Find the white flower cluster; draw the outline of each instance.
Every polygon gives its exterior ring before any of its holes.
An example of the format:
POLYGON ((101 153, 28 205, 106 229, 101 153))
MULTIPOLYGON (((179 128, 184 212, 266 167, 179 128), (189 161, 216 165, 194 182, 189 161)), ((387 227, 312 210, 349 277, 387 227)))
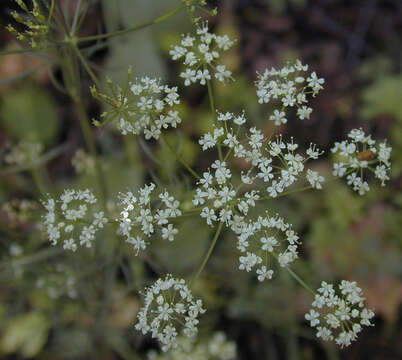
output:
POLYGON ((11 165, 27 166, 31 166, 35 164, 38 160, 38 158, 42 155, 43 151, 43 146, 41 143, 29 140, 23 140, 18 143, 11 148, 9 153, 7 153, 4 157, 5 162, 11 165))
POLYGON ((368 326, 373 325, 371 320, 375 315, 373 311, 364 306, 365 297, 362 297, 362 290, 357 286, 356 282, 342 280, 338 287, 340 295, 336 295, 334 286, 323 281, 316 296, 309 313, 305 314, 305 319, 310 321, 310 326, 317 329, 316 336, 326 341, 331 341, 335 339, 335 342, 342 347, 350 345, 352 341, 356 340, 358 333, 362 330, 362 326, 368 326))
POLYGON ((260 104, 269 103, 272 99, 280 101, 282 105, 281 110, 274 110, 274 112, 269 118, 278 126, 287 122, 286 115, 283 110, 288 107, 297 107, 297 115, 300 120, 309 119, 313 108, 308 107, 307 95, 316 96, 323 87, 324 79, 318 77, 314 71, 308 76, 306 73, 308 69, 308 65, 303 65, 298 59, 295 64, 286 66, 278 70, 274 68, 268 69, 262 74, 258 74, 258 80, 256 81, 257 93, 260 104))
POLYGON ((175 236, 179 231, 168 221, 183 214, 179 208, 180 203, 166 191, 159 194, 159 199, 160 205, 156 210, 151 208, 152 201, 151 195, 155 188, 155 184, 151 183, 150 185, 146 185, 138 191, 137 198, 132 192, 122 193, 119 194, 120 203, 123 207, 118 220, 119 224, 118 232, 125 237, 127 242, 133 245, 137 253, 146 248, 146 243, 143 236, 149 237, 155 232, 155 225, 160 227, 162 238, 173 242, 175 236))
POLYGON ((249 272, 255 267, 257 267, 256 273, 258 276, 258 280, 262 282, 266 279, 271 279, 274 273, 272 269, 269 269, 269 260, 270 254, 278 260, 280 266, 285 267, 295 260, 298 256, 297 248, 299 244, 299 237, 290 224, 286 223, 283 218, 277 216, 273 217, 268 215, 264 217, 259 217, 255 222, 251 221, 241 228, 236 231, 238 236, 237 248, 244 255, 239 257, 240 264, 239 269, 249 272), (283 233, 282 237, 278 236, 279 232, 283 233))
POLYGON ((259 199, 257 191, 246 192, 243 196, 238 195, 236 191, 230 182, 232 175, 225 161, 216 160, 212 165, 210 170, 204 172, 203 176, 198 183, 201 186, 196 189, 196 193, 192 203, 195 205, 205 205, 202 209, 200 216, 205 219, 208 225, 213 226, 213 222, 217 221, 225 223, 229 226, 233 225, 233 221, 238 221, 243 218, 235 213, 247 215, 250 207, 255 207, 255 201, 259 199))
POLYGON ((178 345, 176 349, 172 349, 164 354, 159 354, 155 351, 148 352, 148 360, 185 360, 189 359, 194 360, 234 360, 236 356, 236 345, 234 342, 228 341, 225 334, 221 332, 215 332, 208 341, 200 341, 196 342, 192 339, 181 336, 177 338, 178 345))
POLYGON ((157 339, 162 345, 162 351, 165 352, 172 348, 177 348, 177 337, 180 330, 185 337, 193 337, 197 334, 198 330, 197 326, 199 322, 198 316, 206 311, 202 306, 202 301, 194 298, 184 280, 174 278, 168 274, 164 279, 159 279, 150 287, 146 289, 144 296, 144 304, 138 314, 138 322, 135 327, 145 335, 150 332, 153 338, 157 339))
POLYGON ((234 42, 227 35, 219 36, 209 32, 208 23, 205 23, 197 27, 196 33, 195 37, 188 35, 183 35, 180 45, 173 46, 169 53, 173 60, 177 60, 182 59, 186 69, 180 75, 184 80, 185 87, 197 82, 204 86, 207 81, 211 79, 212 71, 217 80, 224 83, 231 78, 232 73, 227 69, 225 65, 215 63, 221 57, 221 52, 229 50, 233 46, 234 42))
POLYGON ((385 181, 389 180, 388 174, 390 170, 390 157, 392 149, 385 141, 376 146, 376 141, 372 139, 370 135, 366 135, 362 129, 352 129, 348 135, 349 139, 341 142, 336 142, 331 150, 335 154, 340 157, 340 161, 334 163, 333 170, 333 175, 340 177, 346 175, 347 184, 352 186, 353 190, 363 195, 370 190, 368 183, 364 178, 364 170, 368 170, 373 173, 375 177, 381 181, 381 185, 385 187, 385 181))
MULTIPOLYGON (((292 141, 285 144, 279 136, 275 141, 267 140, 261 130, 254 127, 249 130, 250 134, 243 140, 238 138, 239 128, 237 132, 226 124, 230 119, 239 126, 247 122, 244 113, 238 116, 231 113, 218 113, 218 122, 224 122, 224 127, 215 128, 213 133, 207 133, 198 141, 204 150, 217 146, 223 146, 228 148, 235 158, 241 159, 251 165, 247 173, 242 173, 241 180, 244 185, 251 185, 258 179, 263 181, 270 197, 276 197, 295 182, 304 170, 304 163, 310 159, 317 159, 323 153, 312 143, 306 152, 306 156, 295 153, 299 145, 292 141)), ((211 185, 213 177, 208 171, 201 182, 204 188, 197 189, 197 194, 194 205, 203 204, 203 198, 216 199, 207 189, 211 185)), ((225 162, 218 161, 211 166, 216 169, 215 179, 219 185, 228 186, 226 182, 231 179, 231 173, 225 162)), ((316 172, 308 169, 306 177, 313 188, 320 189, 325 179, 316 172)), ((231 198, 235 197, 234 193, 231 198)))
POLYGON ((67 237, 63 243, 63 248, 69 250, 76 251, 78 240, 80 246, 84 246, 90 248, 98 230, 102 228, 107 221, 102 211, 95 212, 94 206, 97 201, 93 193, 89 190, 65 190, 58 200, 49 197, 43 204, 47 212, 44 217, 44 223, 49 240, 52 245, 56 245, 60 239, 67 237))
POLYGON ((171 87, 160 84, 160 80, 144 77, 135 83, 130 84, 130 89, 134 99, 130 96, 120 99, 125 115, 120 118, 119 127, 123 136, 129 133, 136 134, 144 133, 146 139, 154 138, 158 139, 163 129, 167 129, 170 126, 174 128, 181 122, 178 111, 173 110, 173 106, 180 103, 179 96, 177 92, 177 87, 171 87))
POLYGON ((94 173, 95 167, 95 161, 93 157, 82 149, 78 149, 75 153, 71 161, 71 163, 78 174, 82 174, 84 173, 89 174, 94 173))

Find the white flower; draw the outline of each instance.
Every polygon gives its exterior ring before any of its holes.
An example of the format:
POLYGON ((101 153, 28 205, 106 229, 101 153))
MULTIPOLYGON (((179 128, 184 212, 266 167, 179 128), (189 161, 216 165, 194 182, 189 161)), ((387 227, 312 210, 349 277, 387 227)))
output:
POLYGON ((198 316, 206 311, 202 306, 202 301, 194 298, 184 280, 174 278, 169 274, 163 279, 159 279, 150 287, 145 290, 144 297, 144 303, 138 314, 138 321, 135 328, 145 334, 149 333, 161 343, 163 352, 168 350, 177 347, 177 337, 180 331, 184 336, 193 338, 197 333, 198 316))
MULTIPOLYGON (((314 71, 307 79, 307 85, 304 72, 308 69, 308 65, 303 65, 298 59, 294 65, 289 64, 278 70, 274 68, 266 69, 263 74, 258 74, 258 78, 256 82, 256 91, 260 104, 268 103, 272 100, 279 100, 283 107, 297 107, 297 114, 300 120, 309 119, 313 108, 306 106, 308 93, 312 93, 313 98, 323 87, 324 79, 319 79, 314 71)), ((287 120, 283 111, 275 110, 273 115, 270 116, 270 120, 274 121, 275 125, 285 124, 287 120)))
MULTIPOLYGON (((117 110, 120 117, 118 126, 123 135, 132 134, 138 135, 142 132, 147 140, 153 138, 158 139, 161 133, 162 129, 166 129, 170 126, 175 128, 181 121, 178 112, 171 109, 176 105, 180 103, 177 87, 171 87, 161 84, 160 80, 147 77, 143 77, 134 83, 130 83, 129 91, 126 98, 121 94, 116 95, 117 99, 113 99, 114 106, 117 110)), ((173 51, 177 57, 185 49, 177 47, 173 51)), ((123 91, 119 87, 116 91, 123 91)))
POLYGON ((169 239, 167 240, 172 241, 174 240, 174 236, 177 235, 178 231, 177 229, 173 228, 173 225, 171 224, 167 224, 169 225, 165 228, 162 228, 162 238, 165 239, 169 239))
POLYGON ((343 177, 347 173, 347 183, 352 186, 353 190, 362 195, 369 191, 370 187, 363 177, 368 170, 373 173, 376 178, 380 180, 381 186, 385 186, 385 181, 390 180, 388 175, 391 165, 389 161, 390 155, 392 148, 387 146, 385 141, 376 146, 376 141, 373 140, 370 135, 366 135, 362 129, 352 129, 348 135, 351 140, 345 140, 341 142, 336 142, 331 150, 335 154, 342 160, 333 164, 333 176, 343 177))
MULTIPOLYGON (((297 257, 298 236, 292 229, 290 224, 284 222, 283 218, 277 216, 275 217, 268 216, 262 217, 258 217, 257 221, 245 223, 244 221, 240 229, 232 226, 232 230, 236 232, 238 237, 238 242, 237 247, 241 253, 246 253, 246 256, 239 256, 240 265, 238 269, 242 270, 251 271, 254 266, 261 263, 263 259, 269 259, 270 253, 277 252, 277 257, 279 264, 283 267, 294 261, 297 257)), ((271 279, 274 271, 268 270, 266 266, 263 266, 256 271, 259 280, 271 279)))
POLYGON ((258 280, 261 282, 265 280, 266 279, 271 279, 273 275, 273 270, 267 270, 266 266, 262 266, 259 270, 258 268, 256 272, 258 276, 258 280))
POLYGON ((215 76, 220 82, 224 83, 226 80, 231 78, 231 71, 227 70, 225 65, 219 65, 216 67, 216 71, 215 76))
POLYGON ((275 113, 268 118, 273 121, 274 121, 274 124, 278 126, 287 122, 287 120, 285 117, 285 112, 281 111, 279 111, 275 109, 274 112, 275 113))
POLYGON ((226 35, 222 36, 218 36, 209 32, 208 25, 209 24, 205 23, 198 26, 195 37, 187 35, 182 37, 181 46, 173 46, 169 53, 174 61, 182 59, 186 69, 180 76, 185 79, 184 84, 188 86, 199 81, 200 85, 204 85, 214 76, 219 81, 224 83, 231 78, 231 71, 226 69, 226 66, 216 63, 223 52, 228 50, 233 46, 234 42, 226 35))
POLYGON ((47 212, 43 217, 47 235, 52 245, 57 245, 58 241, 63 239, 63 235, 68 236, 63 242, 63 248, 67 250, 71 250, 75 252, 77 249, 77 240, 81 246, 92 247, 92 243, 95 238, 97 231, 102 228, 107 221, 103 212, 98 212, 94 211, 97 200, 94 195, 89 189, 83 190, 75 190, 71 189, 64 191, 58 200, 50 198, 42 203, 47 212), (73 232, 79 239, 75 239, 71 236, 73 232))
POLYGON ((324 183, 325 179, 323 176, 319 175, 319 173, 315 171, 309 170, 308 168, 306 177, 312 188, 318 189, 322 189, 322 183, 324 183))
POLYGON ((337 295, 333 285, 325 282, 321 282, 321 287, 317 290, 320 295, 316 294, 314 302, 312 304, 313 307, 305 316, 306 320, 310 321, 310 326, 315 327, 319 324, 325 324, 328 326, 318 326, 316 336, 326 341, 333 340, 342 347, 350 345, 352 341, 356 340, 358 334, 361 330, 362 325, 367 326, 373 325, 370 320, 374 317, 374 313, 363 305, 365 299, 362 295, 362 290, 353 282, 342 280, 338 287, 339 291, 337 295), (319 309, 319 311, 315 310, 314 308, 319 309))
POLYGON ((120 216, 117 220, 119 223, 118 233, 126 238, 126 242, 132 244, 138 255, 140 250, 145 250, 146 244, 142 237, 138 235, 140 233, 149 238, 155 232, 155 228, 159 228, 163 238, 168 240, 173 241, 178 232, 168 221, 181 215, 180 203, 166 191, 160 193, 158 197, 160 202, 152 202, 151 197, 155 189, 156 185, 152 183, 140 189, 136 197, 132 192, 120 193, 119 197, 122 208, 120 216))

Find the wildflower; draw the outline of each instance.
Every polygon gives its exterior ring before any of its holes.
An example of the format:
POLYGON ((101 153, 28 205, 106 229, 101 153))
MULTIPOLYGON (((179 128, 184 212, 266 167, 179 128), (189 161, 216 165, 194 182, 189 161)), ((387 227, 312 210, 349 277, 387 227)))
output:
POLYGON ((181 360, 190 358, 193 360, 234 360, 236 356, 236 344, 228 340, 225 334, 221 332, 215 332, 212 336, 205 340, 196 341, 195 339, 191 339, 184 336, 177 336, 177 346, 175 349, 171 349, 165 353, 159 354, 154 351, 150 351, 148 354, 148 360, 181 360))
POLYGON ((342 347, 350 345, 352 341, 355 341, 363 326, 368 326, 373 325, 371 320, 374 316, 374 312, 364 306, 365 299, 362 295, 362 290, 357 286, 356 282, 342 280, 338 287, 338 291, 335 290, 333 285, 322 281, 321 286, 318 290, 309 313, 305 314, 306 320, 310 321, 310 326, 317 329, 316 336, 326 341, 330 341, 335 340, 336 343, 342 347))
POLYGON ((344 141, 335 143, 331 151, 338 156, 340 161, 334 163, 333 168, 333 175, 340 177, 346 176, 347 184, 352 186, 353 190, 363 195, 371 189, 364 177, 365 173, 368 171, 374 174, 374 177, 380 180, 381 186, 385 186, 385 181, 389 180, 390 162, 391 147, 385 141, 376 145, 376 141, 372 139, 370 135, 366 135, 362 129, 352 129, 348 135, 349 139, 344 141))
MULTIPOLYGON (((256 82, 258 100, 260 104, 268 103, 272 100, 278 100, 282 103, 282 108, 293 107, 297 108, 297 115, 300 120, 309 119, 313 108, 307 106, 307 94, 311 93, 314 98, 323 88, 324 79, 318 78, 315 72, 311 73, 309 77, 305 74, 308 70, 308 66, 301 63, 298 59, 293 65, 288 64, 281 69, 270 68, 270 70, 266 69, 263 74, 258 74, 258 79, 256 82)), ((273 121, 278 126, 287 122, 284 112, 276 109, 269 119, 273 121)))
POLYGON ((274 273, 273 270, 268 268, 268 260, 270 256, 276 257, 281 267, 285 267, 292 262, 298 257, 297 247, 299 244, 299 237, 292 228, 290 224, 286 223, 283 218, 277 216, 273 217, 268 215, 264 217, 260 217, 255 221, 243 221, 239 228, 232 227, 232 229, 237 235, 237 248, 242 254, 246 253, 246 256, 239 256, 240 265, 239 269, 249 272, 255 267, 257 268, 256 273, 260 282, 266 279, 271 279, 274 273), (283 235, 279 236, 281 232, 283 235))
POLYGON ((326 179, 317 172, 309 169, 308 168, 306 177, 312 188, 319 189, 317 190, 322 189, 322 184, 325 180, 326 179))
POLYGON ((181 44, 173 46, 169 53, 174 61, 181 60, 186 69, 180 75, 184 80, 184 85, 187 86, 197 82, 204 86, 213 76, 219 81, 223 83, 232 78, 231 71, 227 69, 225 65, 217 64, 217 60, 221 57, 221 53, 230 49, 234 43, 227 35, 219 36, 209 32, 208 23, 198 24, 195 36, 187 35, 182 36, 181 44))
POLYGON ((170 349, 176 349, 178 344, 177 339, 179 332, 187 337, 192 338, 197 334, 198 316, 206 311, 202 306, 202 301, 194 298, 184 280, 174 278, 169 274, 163 279, 159 279, 151 286, 145 290, 144 296, 144 304, 138 314, 138 321, 135 328, 145 334, 149 333, 162 344, 162 350, 166 352, 170 349))
POLYGON ((67 250, 77 251, 77 244, 90 248, 98 230, 102 228, 107 221, 103 212, 95 212, 95 205, 97 201, 94 195, 89 189, 83 190, 65 190, 58 200, 50 198, 43 202, 43 205, 47 211, 43 217, 45 227, 49 240, 53 246, 57 245, 60 240, 63 240, 63 248, 67 250))
POLYGON ((78 149, 74 155, 71 162, 77 173, 82 174, 80 173, 85 173, 90 174, 94 172, 95 168, 95 162, 94 158, 83 150, 82 149, 78 149))
POLYGON ((13 165, 25 166, 29 167, 33 167, 38 160, 38 158, 42 155, 43 151, 43 144, 32 140, 22 140, 17 144, 13 146, 4 158, 6 163, 13 165))
MULTIPOLYGON (((101 116, 108 119, 103 124, 97 121, 93 122, 98 126, 102 126, 115 119, 118 119, 118 127, 123 135, 132 134, 136 135, 143 134, 148 141, 150 138, 159 139, 161 132, 170 127, 176 128, 181 122, 178 112, 173 108, 181 102, 177 91, 177 87, 170 87, 161 83, 160 79, 150 78, 146 76, 136 80, 135 82, 130 82, 131 72, 131 68, 129 70, 126 89, 123 89, 118 86, 112 90, 113 95, 100 94, 95 87, 91 87, 91 92, 94 97, 110 106, 110 110, 105 111, 101 116)), ((109 84, 113 89, 113 83, 108 79, 109 84)))
POLYGON ((150 238, 155 231, 155 227, 160 229, 162 238, 172 242, 179 231, 168 221, 181 215, 180 204, 177 200, 166 191, 160 193, 158 197, 159 201, 152 201, 151 196, 156 188, 154 183, 145 186, 139 190, 136 196, 130 191, 119 194, 120 203, 122 207, 119 218, 117 220, 119 223, 118 233, 124 236, 127 242, 132 245, 138 254, 140 250, 145 250, 146 246, 145 238, 150 238))

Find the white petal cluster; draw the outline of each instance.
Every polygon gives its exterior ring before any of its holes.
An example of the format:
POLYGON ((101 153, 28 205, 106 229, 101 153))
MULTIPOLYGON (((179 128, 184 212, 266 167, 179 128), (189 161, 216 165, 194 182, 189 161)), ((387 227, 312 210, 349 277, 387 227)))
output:
POLYGON ((120 118, 119 125, 122 135, 143 133, 147 140, 153 138, 158 139, 162 130, 171 127, 176 128, 178 124, 182 122, 177 111, 173 109, 175 105, 180 103, 177 87, 171 87, 161 84, 160 80, 147 77, 143 77, 130 85, 131 94, 119 101, 121 109, 119 112, 125 115, 120 118))
POLYGON ((9 153, 7 153, 4 157, 5 162, 11 165, 28 166, 32 166, 38 159, 42 154, 43 150, 43 146, 41 143, 29 140, 23 140, 18 143, 11 148, 9 153))
POLYGON ((194 298, 184 280, 174 278, 169 274, 163 279, 159 279, 151 286, 145 290, 144 297, 144 304, 138 314, 138 321, 135 328, 144 334, 151 333, 152 337, 158 340, 162 346, 162 351, 165 352, 172 348, 177 348, 177 337, 180 333, 187 337, 193 337, 197 334, 198 330, 197 326, 199 322, 198 317, 206 311, 202 306, 202 301, 194 298))
MULTIPOLYGON (((244 215, 247 215, 250 207, 254 207, 256 202, 259 198, 258 192, 253 190, 242 194, 238 193, 231 183, 232 174, 225 161, 216 160, 208 171, 204 172, 202 177, 198 183, 199 187, 196 189, 196 193, 193 200, 193 204, 197 206, 203 205, 200 216, 205 219, 208 225, 213 226, 216 221, 222 222, 229 226, 233 224, 236 213, 244 215)), ((237 215, 236 219, 241 218, 237 215)))
POLYGON ((370 188, 364 176, 367 171, 373 173, 376 178, 380 180, 382 186, 385 186, 385 181, 389 180, 390 165, 390 157, 392 149, 385 141, 376 145, 376 141, 371 138, 371 135, 366 135, 362 129, 352 129, 348 135, 348 139, 341 142, 336 142, 331 150, 335 154, 340 161, 335 162, 333 166, 333 176, 343 177, 346 175, 347 184, 351 186, 356 192, 363 196, 370 188))
POLYGON ((83 150, 82 149, 78 149, 75 153, 71 161, 72 164, 78 174, 90 174, 94 173, 95 169, 95 162, 94 158, 83 150))
POLYGON ((263 217, 259 217, 255 222, 251 221, 237 231, 237 248, 243 254, 239 258, 240 263, 239 269, 249 272, 256 268, 259 282, 272 278, 274 272, 269 266, 271 256, 278 260, 280 266, 285 267, 298 258, 297 248, 299 244, 299 237, 290 224, 286 223, 283 218, 276 216, 267 216, 263 217))
POLYGON ((309 65, 304 65, 298 60, 292 65, 289 64, 281 69, 277 69, 273 68, 265 70, 263 74, 258 74, 258 79, 256 82, 257 94, 260 104, 268 103, 273 100, 281 102, 282 110, 274 110, 274 113, 268 118, 278 125, 285 124, 287 121, 284 109, 295 107, 297 108, 297 115, 300 120, 309 119, 313 108, 308 107, 308 95, 316 96, 323 88, 324 79, 318 78, 316 73, 312 72, 310 75, 306 74, 309 65))
MULTIPOLYGON (((209 149, 218 145, 227 147, 234 157, 242 160, 249 164, 250 168, 247 172, 242 174, 241 180, 244 185, 251 185, 258 179, 263 182, 270 197, 276 197, 286 189, 296 182, 304 170, 304 163, 310 159, 316 159, 324 153, 315 147, 314 143, 310 145, 306 152, 306 156, 296 153, 299 146, 292 141, 285 143, 280 136, 275 141, 266 139, 262 131, 254 127, 250 128, 245 140, 238 137, 240 128, 236 130, 232 129, 228 124, 229 120, 240 126, 247 122, 244 113, 237 116, 231 113, 218 113, 218 122, 224 123, 225 127, 219 127, 214 129, 213 133, 207 133, 200 138, 199 142, 203 150, 209 149)), ((324 178, 316 172, 308 170, 306 176, 313 188, 321 189, 324 178)), ((198 197, 207 197, 206 194, 197 190, 198 197)), ((229 169, 225 169, 226 173, 231 174, 229 169)), ((203 202, 197 201, 197 204, 203 202)), ((226 179, 229 180, 231 176, 226 179)))
POLYGON ((322 184, 324 183, 325 179, 323 176, 319 175, 319 173, 310 169, 307 170, 306 178, 310 184, 312 188, 314 188, 318 190, 322 189, 322 184))
POLYGON ((195 339, 191 339, 186 337, 181 336, 177 338, 178 345, 176 349, 172 349, 165 353, 159 354, 154 351, 148 352, 148 360, 184 360, 188 359, 195 360, 234 360, 236 357, 236 344, 228 340, 225 334, 221 332, 216 332, 206 341, 199 341, 195 342, 195 339))
POLYGON ((155 188, 155 183, 150 183, 139 190, 136 196, 131 192, 121 193, 119 195, 120 203, 123 208, 118 219, 119 225, 118 233, 126 237, 126 241, 134 246, 137 254, 146 248, 146 243, 145 238, 150 237, 155 231, 155 227, 159 228, 162 238, 172 242, 179 231, 168 221, 181 215, 180 203, 166 191, 160 193, 158 197, 152 200, 151 196, 155 188))
POLYGON ((203 85, 214 76, 219 81, 225 83, 228 79, 232 79, 232 75, 231 71, 227 69, 225 65, 217 64, 222 52, 229 50, 235 42, 226 35, 220 36, 209 32, 208 23, 201 24, 203 25, 198 25, 195 36, 187 35, 182 35, 182 39, 180 45, 173 46, 169 53, 173 60, 181 60, 186 69, 180 75, 184 80, 185 87, 198 82, 203 85))
POLYGON ((49 197, 43 204, 47 212, 43 218, 47 235, 52 245, 57 245, 59 241, 63 240, 63 248, 69 250, 76 251, 77 245, 84 246, 88 248, 92 247, 92 243, 98 230, 102 228, 108 222, 102 211, 96 213, 95 206, 97 200, 94 195, 89 189, 83 190, 76 190, 72 189, 65 190, 58 200, 49 197))
POLYGON ((335 340, 336 343, 342 347, 350 345, 352 341, 356 340, 358 335, 362 329, 362 326, 368 326, 373 325, 371 321, 375 314, 373 311, 365 307, 364 302, 365 298, 362 295, 362 290, 357 286, 356 282, 342 280, 338 287, 338 292, 336 293, 334 286, 323 281, 315 296, 315 300, 312 304, 312 309, 305 315, 305 319, 309 321, 311 326, 317 329, 316 336, 325 341, 330 341, 335 340))

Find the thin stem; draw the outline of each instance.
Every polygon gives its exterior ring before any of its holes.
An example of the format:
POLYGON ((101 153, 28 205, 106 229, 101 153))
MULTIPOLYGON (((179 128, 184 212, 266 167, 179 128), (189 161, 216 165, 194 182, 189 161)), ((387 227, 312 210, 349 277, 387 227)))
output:
POLYGON ((48 22, 49 24, 52 18, 54 13, 55 4, 55 0, 52 0, 51 3, 49 13, 48 20, 48 22))
POLYGON ((127 29, 109 33, 92 36, 86 37, 82 37, 76 40, 79 42, 84 42, 97 40, 114 37, 129 33, 133 31, 139 30, 149 26, 155 24, 159 23, 173 16, 182 11, 185 7, 184 4, 179 7, 157 18, 142 24, 138 25, 132 27, 127 29))
POLYGON ((38 168, 32 168, 31 171, 32 176, 35 183, 42 196, 44 196, 48 193, 46 184, 45 183, 43 179, 42 174, 39 170, 38 168))
POLYGON ((220 222, 216 231, 214 237, 210 246, 205 257, 196 274, 192 280, 191 283, 192 284, 196 281, 202 272, 206 265, 210 257, 218 239, 224 224, 223 222, 220 222))
POLYGON ((73 46, 73 48, 75 52, 82 64, 94 83, 99 89, 99 81, 97 77, 93 71, 92 70, 88 62, 85 58, 80 51, 77 46, 73 46))
POLYGON ((78 96, 73 99, 76 106, 77 111, 81 127, 84 137, 85 142, 89 150, 91 155, 94 159, 95 163, 95 170, 98 176, 96 176, 99 186, 102 197, 102 201, 106 212, 107 189, 105 181, 105 177, 103 173, 97 152, 95 140, 90 126, 89 120, 86 113, 84 105, 80 97, 78 96))
POLYGON ((265 197, 263 197, 257 200, 270 200, 285 196, 295 193, 300 192, 307 190, 312 189, 312 186, 306 186, 304 187, 292 190, 285 192, 284 192, 280 194, 276 197, 274 198, 269 196, 265 197))
MULTIPOLYGON (((214 119, 214 123, 218 122, 217 121, 216 116, 216 110, 213 95, 212 85, 210 80, 206 80, 207 84, 208 94, 211 112, 214 119)), ((218 142, 217 146, 219 158, 222 162, 223 157, 221 147, 221 146, 218 142)))
POLYGON ((196 179, 200 179, 200 177, 191 167, 171 146, 164 137, 162 134, 160 137, 162 142, 168 149, 177 159, 196 179))
POLYGON ((286 269, 297 282, 308 291, 311 292, 315 297, 315 291, 310 288, 299 276, 288 267, 285 267, 286 269))
POLYGON ((77 5, 76 6, 76 10, 75 10, 73 22, 71 32, 71 36, 74 36, 76 33, 77 27, 77 23, 80 11, 81 10, 82 0, 79 0, 77 5))
POLYGON ((44 250, 37 252, 32 255, 28 255, 23 257, 16 260, 9 261, 5 261, 0 263, 0 268, 4 267, 8 267, 10 263, 14 266, 18 266, 27 265, 45 260, 52 257, 57 256, 63 253, 65 251, 61 248, 57 248, 51 247, 53 248, 47 248, 44 250))

